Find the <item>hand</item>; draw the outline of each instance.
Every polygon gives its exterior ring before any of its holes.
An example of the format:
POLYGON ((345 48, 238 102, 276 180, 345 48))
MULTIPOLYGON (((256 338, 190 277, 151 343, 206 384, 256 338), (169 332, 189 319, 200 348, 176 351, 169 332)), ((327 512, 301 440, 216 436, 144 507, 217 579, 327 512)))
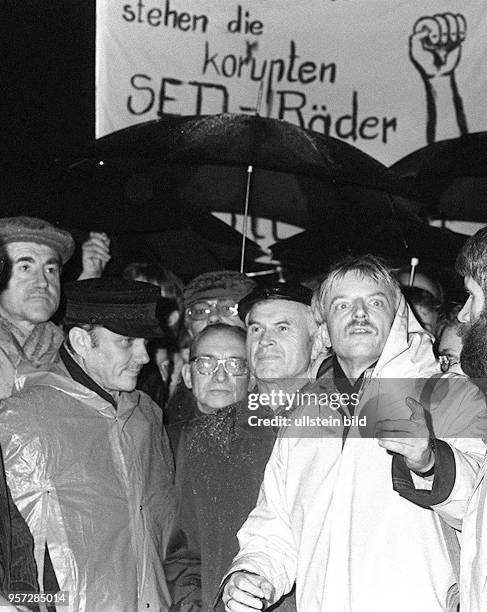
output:
POLYGON ((106 233, 90 232, 89 237, 82 245, 82 272, 78 279, 81 280, 92 278, 100 278, 110 258, 110 240, 106 233))
POLYGON ((420 72, 429 79, 439 76, 443 76, 453 73, 459 62, 461 54, 461 47, 466 35, 466 21, 464 16, 460 14, 445 13, 418 19, 415 24, 409 40, 409 55, 411 60, 420 72))
POLYGON ((263 609, 267 602, 269 602, 274 592, 274 587, 264 578, 258 575, 244 572, 234 572, 230 577, 224 588, 222 599, 227 612, 243 612, 263 609))
POLYGON ((433 467, 435 459, 430 444, 430 435, 426 420, 423 406, 413 398, 408 397, 405 402, 411 411, 411 417, 407 419, 400 419, 394 420, 390 419, 382 420, 377 423, 375 432, 379 445, 385 449, 403 456, 409 469, 418 472, 425 472, 433 467))

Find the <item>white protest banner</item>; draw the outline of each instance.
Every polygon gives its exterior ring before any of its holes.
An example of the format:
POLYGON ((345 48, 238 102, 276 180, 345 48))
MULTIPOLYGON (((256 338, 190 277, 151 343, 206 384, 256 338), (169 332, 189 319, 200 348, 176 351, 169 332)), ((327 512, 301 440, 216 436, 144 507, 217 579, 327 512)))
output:
POLYGON ((433 141, 487 128, 487 48, 485 41, 487 10, 484 0, 224 0, 99 0, 97 6, 97 136, 166 114, 211 114, 223 112, 255 113, 262 83, 261 115, 275 117, 346 140, 389 165, 411 151, 433 141))

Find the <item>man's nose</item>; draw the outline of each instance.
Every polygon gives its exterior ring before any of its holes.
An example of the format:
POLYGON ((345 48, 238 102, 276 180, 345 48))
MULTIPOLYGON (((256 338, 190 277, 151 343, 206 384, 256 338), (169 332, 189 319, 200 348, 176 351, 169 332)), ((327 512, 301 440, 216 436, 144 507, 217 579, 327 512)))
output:
POLYGON ((35 284, 37 287, 41 287, 46 288, 49 284, 49 280, 47 275, 45 271, 41 268, 37 270, 35 277, 35 284))
POLYGON ((221 321, 221 317, 219 311, 213 308, 208 316, 208 320, 209 324, 213 324, 217 323, 221 321))
POLYGON ((462 323, 470 323, 470 309, 471 311, 470 305, 471 299, 470 296, 457 315, 457 319, 462 323))
POLYGON ((264 331, 263 331, 261 336, 259 340, 259 343, 264 346, 267 346, 274 343, 275 341, 274 335, 271 330, 266 330, 264 331))
POLYGON ((216 370, 214 374, 215 379, 219 382, 225 382, 228 377, 228 375, 224 367, 223 363, 220 362, 218 365, 216 370))
POLYGON ((135 360, 140 364, 144 364, 149 362, 149 356, 146 347, 144 339, 137 339, 134 343, 134 350, 133 355, 135 360))
POLYGON ((353 317, 356 318, 364 318, 368 316, 368 313, 365 302, 363 300, 359 299, 354 303, 353 310, 353 317))

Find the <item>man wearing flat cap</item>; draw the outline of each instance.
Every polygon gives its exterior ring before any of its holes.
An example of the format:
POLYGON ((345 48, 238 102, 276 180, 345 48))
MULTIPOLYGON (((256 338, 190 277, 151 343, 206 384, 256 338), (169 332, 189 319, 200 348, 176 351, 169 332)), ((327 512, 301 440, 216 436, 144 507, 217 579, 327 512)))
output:
MULTIPOLYGON (((60 297, 60 276, 62 267, 72 256, 75 244, 71 234, 41 219, 23 216, 17 217, 0 218, 0 398, 7 397, 12 393, 16 368, 24 360, 36 367, 45 365, 55 359, 63 338, 62 332, 50 320, 58 309, 60 297)), ((109 239, 103 234, 92 232, 89 239, 83 245, 83 269, 80 277, 89 276, 92 267, 103 268, 110 257, 108 253, 109 239)))
MULTIPOLYGON (((205 273, 197 276, 188 283, 184 290, 185 318, 184 322, 191 338, 195 337, 207 327, 216 324, 223 324, 245 328, 245 323, 238 317, 238 301, 256 287, 255 282, 242 273, 228 270, 219 270, 205 273)), ((194 396, 181 379, 173 396, 169 399, 164 414, 165 424, 174 455, 176 455, 181 430, 185 423, 201 414, 194 396)))
POLYGON ((170 604, 162 563, 173 517, 172 458, 162 426, 160 408, 142 392, 134 390, 138 373, 147 360, 146 339, 163 335, 155 312, 160 290, 151 284, 109 278, 79 281, 66 285, 65 341, 60 350, 60 359, 42 369, 23 364, 17 374, 22 384, 22 391, 3 402, 0 409, 0 440, 5 454, 5 467, 13 496, 34 535, 36 559, 41 577, 45 546, 49 551, 60 589, 69 599, 69 610, 112 612, 132 612, 138 610, 168 610, 170 604))
POLYGON ((55 358, 62 340, 62 333, 59 328, 49 321, 59 306, 60 294, 60 274, 62 265, 70 258, 74 250, 74 241, 70 234, 40 219, 26 217, 0 218, 0 245, 3 251, 0 287, 0 397, 7 397, 12 393, 15 371, 21 361, 27 361, 36 366, 41 366, 50 362, 55 358))
MULTIPOLYGON (((266 464, 274 444, 279 425, 278 415, 286 415, 286 398, 307 382, 313 339, 316 329, 310 307, 312 292, 301 284, 283 283, 264 288, 257 287, 238 303, 238 312, 242 323, 247 323, 247 362, 256 384, 245 399, 195 420, 185 426, 178 451, 176 476, 181 502, 165 565, 175 610, 190 610, 192 604, 205 612, 211 612, 223 576, 238 548, 236 534, 256 503, 266 464)), ((293 595, 284 598, 276 608, 282 612, 295 610, 293 595)))
MULTIPOLYGON (((28 217, 0 218, 0 398, 8 397, 13 391, 16 367, 24 360, 37 367, 55 360, 62 338, 62 332, 49 320, 58 308, 60 292, 60 271, 62 264, 68 260, 74 249, 74 242, 70 234, 42 220, 28 217)), ((32 537, 25 522, 11 498, 3 473, 3 466, 0 466, 0 511, 4 536, 0 545, 0 565, 4 569, 0 573, 0 595, 16 589, 15 582, 22 581, 24 591, 37 591, 36 564, 32 553, 33 547, 32 537)))

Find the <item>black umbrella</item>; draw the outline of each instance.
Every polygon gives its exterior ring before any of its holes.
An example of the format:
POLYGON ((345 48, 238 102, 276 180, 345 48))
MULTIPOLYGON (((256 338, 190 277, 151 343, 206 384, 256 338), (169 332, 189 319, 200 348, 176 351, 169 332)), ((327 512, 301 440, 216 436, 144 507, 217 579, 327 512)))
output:
MULTIPOLYGON (((120 182, 113 180, 93 182, 93 176, 75 175, 68 181, 63 173, 48 167, 24 167, 18 171, 7 176, 0 186, 1 216, 25 215, 41 217, 72 232, 79 246, 88 237, 88 231, 103 231, 109 233, 112 243, 112 259, 107 269, 107 274, 119 274, 126 264, 132 261, 157 261, 187 280, 204 271, 223 269, 239 269, 242 234, 204 210, 196 209, 184 203, 176 207, 151 199, 148 207, 142 211, 137 206, 137 198, 131 202, 120 195, 120 182)), ((247 269, 253 269, 253 260, 265 254, 256 243, 247 238, 246 263, 247 269)), ((65 272, 70 277, 76 277, 81 268, 81 254, 79 250, 65 272)))
MULTIPOLYGON (((343 141, 322 135, 279 120, 247 115, 223 114, 218 115, 190 117, 174 116, 133 126, 108 135, 94 142, 87 150, 85 158, 70 166, 67 174, 87 182, 90 176, 96 184, 109 180, 120 184, 117 193, 124 202, 129 202, 144 210, 146 202, 152 209, 155 202, 172 207, 188 202, 193 207, 224 212, 245 213, 246 194, 250 215, 274 219, 305 227, 312 227, 316 219, 323 216, 323 207, 332 215, 340 215, 343 201, 370 201, 371 214, 391 214, 391 198, 386 194, 403 192, 404 185, 376 160, 343 141)), ((355 214, 369 214, 356 205, 355 214)))
POLYGON ((391 171, 409 182, 413 194, 425 204, 425 214, 431 217, 455 220, 464 220, 482 222, 487 222, 487 131, 470 134, 457 138, 437 142, 422 148, 408 155, 391 166, 391 171))
POLYGON ((426 264, 433 265, 438 268, 452 268, 456 257, 467 236, 446 229, 433 227, 426 224, 397 219, 384 221, 373 226, 359 223, 336 225, 332 227, 328 225, 306 231, 276 243, 270 247, 274 257, 288 269, 303 274, 324 272, 334 260, 350 254, 357 255, 371 253, 386 258, 393 265, 401 266, 409 262, 412 257, 418 258, 422 266, 426 264))

